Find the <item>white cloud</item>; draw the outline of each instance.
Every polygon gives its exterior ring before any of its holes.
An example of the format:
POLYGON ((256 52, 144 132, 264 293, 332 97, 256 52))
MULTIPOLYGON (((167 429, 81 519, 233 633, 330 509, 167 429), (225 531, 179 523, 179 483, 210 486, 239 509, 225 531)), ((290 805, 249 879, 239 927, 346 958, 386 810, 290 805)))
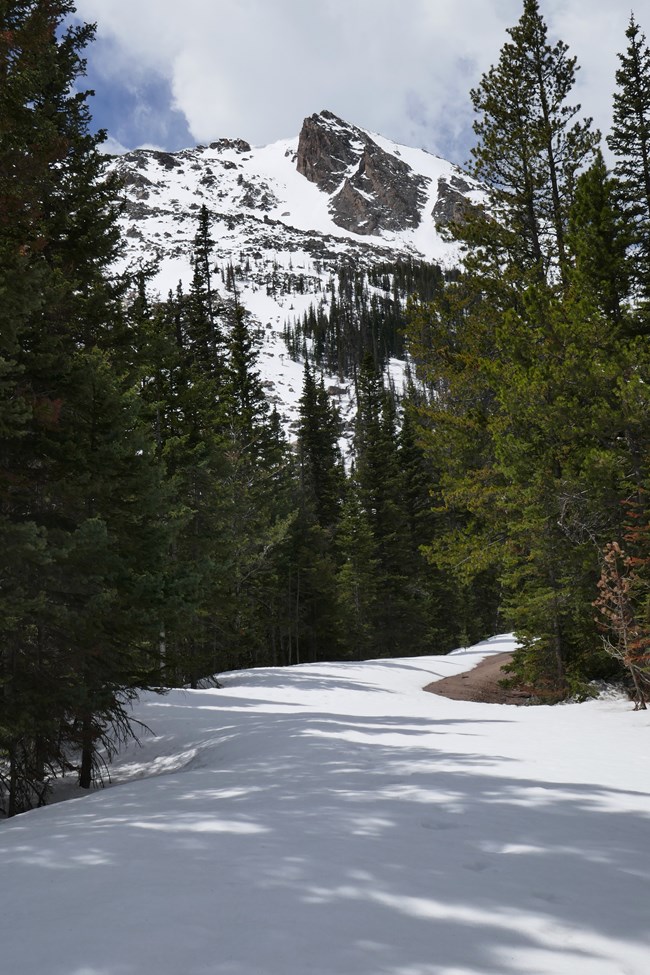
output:
MULTIPOLYGON (((351 121, 391 137, 449 155, 463 153, 472 117, 469 90, 498 57, 507 27, 519 20, 521 0, 318 0, 138 0, 77 0, 78 15, 98 22, 98 36, 111 39, 119 52, 114 64, 102 64, 104 76, 157 73, 169 80, 176 109, 182 112, 196 141, 241 136, 258 145, 297 133, 303 117, 327 107, 351 121)), ((562 36, 582 64, 578 97, 600 127, 607 128, 618 51, 625 47, 624 31, 630 12, 609 0, 549 0, 541 5, 552 37, 562 36)))
POLYGON ((128 148, 111 136, 108 136, 100 148, 103 153, 107 155, 121 155, 128 152, 128 148))

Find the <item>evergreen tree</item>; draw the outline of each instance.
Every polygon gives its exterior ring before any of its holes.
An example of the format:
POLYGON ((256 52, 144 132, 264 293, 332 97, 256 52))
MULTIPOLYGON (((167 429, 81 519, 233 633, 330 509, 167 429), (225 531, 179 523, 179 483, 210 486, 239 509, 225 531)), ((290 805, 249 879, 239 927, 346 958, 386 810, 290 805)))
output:
MULTIPOLYGON (((226 443, 226 411, 222 374, 216 374, 209 359, 197 355, 187 339, 189 319, 192 315, 192 304, 179 285, 174 294, 139 321, 134 321, 140 352, 140 387, 160 459, 164 465, 172 496, 171 520, 175 530, 168 555, 166 611, 161 621, 164 633, 165 657, 162 677, 165 683, 195 683, 221 668, 220 646, 223 623, 219 618, 220 594, 226 587, 228 555, 226 549, 228 500, 225 486, 228 467, 226 443)), ((139 300, 132 309, 135 316, 143 308, 139 300)))
POLYGON ((217 376, 224 356, 223 337, 219 321, 220 314, 223 311, 218 293, 215 289, 212 268, 215 243, 210 234, 210 215, 205 204, 200 210, 194 243, 192 260, 193 274, 190 292, 187 302, 186 331, 188 346, 197 362, 208 375, 217 376))
POLYGON ((377 547, 368 515, 360 500, 358 486, 351 478, 342 510, 339 529, 337 533, 337 547, 340 563, 337 574, 337 621, 341 639, 343 656, 350 656, 359 659, 368 659, 380 652, 379 637, 377 627, 380 595, 378 578, 379 574, 379 561, 377 547))
POLYGON ((258 350, 249 325, 249 315, 239 302, 236 291, 230 312, 231 322, 227 346, 227 362, 224 379, 224 389, 229 417, 230 434, 233 440, 253 458, 257 450, 263 452, 265 437, 262 432, 267 430, 269 409, 262 386, 259 372, 257 368, 258 350))
POLYGON ((316 520, 323 529, 332 528, 338 520, 345 479, 343 464, 339 445, 340 429, 340 420, 329 402, 322 378, 318 384, 307 361, 304 370, 303 389, 300 401, 300 418, 297 443, 302 491, 313 507, 316 520))
POLYGON ((422 435, 439 471, 442 521, 428 552, 435 565, 452 568, 464 584, 490 580, 493 595, 505 590, 504 613, 524 643, 515 665, 519 678, 533 683, 540 693, 562 694, 593 667, 599 666, 591 605, 598 573, 598 545, 620 525, 619 499, 632 459, 621 433, 629 417, 618 375, 629 375, 632 348, 622 337, 626 293, 625 244, 613 205, 612 188, 600 155, 581 177, 596 144, 588 121, 575 122, 576 109, 567 104, 576 70, 563 42, 550 47, 536 0, 525 0, 523 14, 500 58, 472 95, 478 117, 474 173, 490 185, 489 216, 479 210, 454 230, 467 246, 462 274, 433 305, 414 311, 411 330, 415 358, 423 368, 431 395, 422 435))
POLYGON ((567 267, 565 240, 567 219, 579 171, 588 162, 599 136, 591 131, 590 120, 575 120, 580 107, 570 106, 567 101, 575 81, 576 59, 568 56, 568 48, 561 40, 551 47, 537 0, 524 0, 523 13, 517 25, 509 30, 510 40, 503 46, 497 66, 491 68, 471 95, 477 118, 473 126, 479 141, 473 151, 473 174, 489 188, 489 218, 476 216, 460 234, 468 233, 470 244, 478 243, 477 236, 488 246, 480 254, 480 263, 490 262, 493 274, 511 267, 522 271, 529 270, 538 278, 558 273, 564 278, 567 267))
MULTIPOLYGON (((0 750, 6 758, 6 810, 12 814, 44 799, 49 771, 68 762, 66 746, 78 743, 74 723, 84 700, 84 717, 104 730, 119 713, 119 688, 136 686, 150 669, 149 650, 156 640, 149 613, 160 598, 158 567, 164 505, 155 465, 150 468, 146 434, 123 376, 106 357, 124 333, 119 291, 108 274, 118 246, 116 182, 104 176, 104 160, 99 150, 104 135, 89 132, 88 92, 78 90, 84 67, 83 52, 93 33, 91 26, 66 23, 74 5, 68 0, 45 2, 4 2, 0 7, 0 192, 3 204, 0 220, 0 286, 7 297, 8 327, 2 329, 2 422, 10 428, 0 464, 2 548, 11 551, 22 569, 8 575, 3 599, 13 608, 3 622, 3 643, 0 652, 0 750), (100 606, 112 606, 118 616, 123 652, 116 656, 99 614, 93 648, 87 642, 90 614, 100 606), (93 538, 107 559, 95 565, 92 584, 78 567, 93 547, 93 538), (96 460, 112 441, 115 474, 96 460), (126 496, 141 507, 141 515, 125 516, 126 496)), ((83 781, 92 762, 92 742, 86 737, 83 781)))
MULTIPOLYGON (((491 363, 498 361, 495 346, 501 303, 484 301, 473 277, 465 275, 450 283, 435 302, 411 304, 410 347, 427 397, 417 410, 418 438, 429 464, 435 520, 423 542, 432 571, 448 577, 454 587, 461 637, 458 642, 464 645, 494 632, 498 617, 498 608, 502 598, 499 578, 503 568, 505 534, 500 503, 506 482, 496 462, 491 424, 498 407, 491 363)), ((485 290, 492 288, 488 280, 485 290)))
POLYGON ((620 66, 616 73, 617 90, 614 99, 612 131, 607 139, 608 145, 617 158, 615 173, 620 183, 620 200, 629 224, 630 242, 632 250, 632 271, 639 295, 646 305, 644 312, 647 319, 647 304, 650 300, 650 52, 645 37, 632 15, 625 35, 629 42, 626 52, 619 55, 620 66))
POLYGON ((619 327, 626 311, 626 300, 629 294, 629 267, 626 257, 628 238, 616 201, 616 183, 609 175, 601 152, 597 151, 593 165, 578 178, 575 198, 570 213, 567 231, 567 248, 572 259, 570 277, 573 293, 591 294, 600 312, 607 317, 614 327, 619 327))
POLYGON ((338 442, 340 424, 337 414, 329 402, 322 378, 317 384, 308 362, 306 362, 300 408, 300 418, 296 448, 299 480, 296 497, 297 516, 292 530, 292 574, 293 604, 295 608, 295 634, 296 656, 303 660, 338 657, 339 653, 336 623, 336 582, 337 556, 335 541, 345 483, 345 476, 338 442))
POLYGON ((265 662, 286 662, 291 658, 287 634, 293 624, 286 594, 291 587, 288 551, 292 544, 292 470, 277 413, 270 414, 257 368, 257 351, 246 311, 239 303, 234 275, 229 275, 230 298, 220 306, 220 331, 224 339, 217 371, 208 355, 198 355, 191 339, 195 302, 179 287, 168 301, 146 311, 147 302, 137 293, 131 306, 140 352, 139 384, 173 495, 174 536, 169 553, 166 610, 163 619, 166 683, 197 683, 222 669, 265 662))
POLYGON ((291 499, 293 471, 288 459, 288 449, 276 415, 270 413, 257 366, 258 352, 256 337, 251 334, 249 314, 240 303, 234 271, 232 267, 229 279, 232 296, 228 306, 229 327, 223 389, 223 431, 226 465, 223 483, 226 522, 223 548, 227 570, 226 585, 220 597, 223 620, 223 646, 229 660, 240 666, 266 662, 270 643, 278 637, 279 620, 286 616, 276 595, 276 586, 287 585, 286 551, 294 518, 291 499))
POLYGON ((355 436, 355 479, 359 501, 365 513, 375 546, 377 605, 374 635, 376 656, 401 655, 415 651, 410 631, 419 628, 415 617, 417 610, 409 586, 407 562, 407 520, 404 502, 404 481, 399 461, 397 428, 394 401, 384 387, 382 376, 376 371, 372 356, 367 354, 358 378, 358 405, 355 436))
POLYGON ((433 465, 432 456, 424 451, 419 441, 416 423, 417 408, 412 391, 404 404, 404 412, 398 440, 398 455, 403 477, 403 502, 407 520, 406 538, 405 567, 414 610, 412 614, 411 632, 414 648, 419 652, 443 653, 459 646, 476 642, 493 631, 494 615, 485 629, 481 626, 489 612, 490 604, 484 592, 482 609, 465 613, 466 594, 453 576, 425 559, 425 549, 440 532, 444 517, 437 508, 440 502, 439 472, 433 465))
POLYGON ((170 542, 167 492, 149 433, 140 419, 140 409, 135 390, 126 393, 115 380, 112 365, 105 354, 96 349, 75 358, 71 378, 75 388, 75 411, 61 425, 54 476, 62 484, 58 494, 59 510, 46 513, 51 563, 46 592, 56 631, 57 668, 75 678, 66 690, 67 736, 81 747, 80 786, 88 788, 97 770, 96 745, 99 740, 110 748, 114 734, 129 732, 125 705, 128 694, 159 680, 159 630, 165 607, 165 558, 170 542))

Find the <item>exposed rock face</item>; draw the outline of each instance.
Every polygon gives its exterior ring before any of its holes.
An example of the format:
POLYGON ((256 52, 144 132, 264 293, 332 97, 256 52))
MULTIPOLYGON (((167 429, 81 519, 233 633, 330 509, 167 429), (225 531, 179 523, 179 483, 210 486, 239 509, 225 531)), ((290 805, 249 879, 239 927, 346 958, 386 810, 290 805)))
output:
POLYGON ((131 198, 137 200, 144 200, 148 199, 150 189, 154 186, 153 182, 141 173, 136 171, 126 172, 123 178, 123 186, 131 190, 131 198))
POLYGON ((358 234, 369 235, 384 231, 402 231, 417 227, 421 219, 421 211, 426 199, 427 180, 413 172, 407 164, 385 151, 366 133, 336 117, 333 113, 325 111, 305 119, 298 143, 297 170, 326 193, 334 194, 330 206, 330 212, 336 225, 358 234))
POLYGON ((231 140, 230 139, 223 138, 209 144, 209 148, 213 150, 224 151, 222 150, 231 149, 241 154, 251 152, 251 146, 247 141, 240 139, 231 140))
POLYGON ((448 179, 442 176, 438 182, 438 196, 432 214, 437 228, 443 227, 453 222, 462 222, 471 204, 465 195, 475 187, 461 177, 453 175, 448 179))
POLYGON ((340 119, 328 110, 305 118, 299 138, 296 167, 299 172, 325 192, 332 193, 337 190, 350 167, 357 163, 369 136, 340 119))
POLYGON ((373 234, 380 230, 401 231, 417 227, 421 219, 421 209, 426 201, 426 181, 423 177, 415 175, 407 164, 384 151, 371 140, 366 146, 353 175, 345 179, 344 185, 332 202, 331 212, 337 225, 360 234, 373 234))

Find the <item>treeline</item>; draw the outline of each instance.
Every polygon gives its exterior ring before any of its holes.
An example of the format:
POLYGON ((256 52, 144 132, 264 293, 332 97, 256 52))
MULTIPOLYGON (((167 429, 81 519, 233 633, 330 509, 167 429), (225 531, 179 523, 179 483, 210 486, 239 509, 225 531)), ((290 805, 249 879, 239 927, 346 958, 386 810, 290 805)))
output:
POLYGON ((296 361, 311 358, 317 368, 344 378, 356 375, 366 354, 370 351, 376 368, 383 372, 390 358, 405 358, 406 307, 408 298, 416 293, 422 301, 428 301, 440 293, 444 278, 441 270, 435 265, 410 258, 378 264, 367 269, 351 263, 342 263, 335 278, 332 274, 324 293, 316 303, 312 302, 301 318, 285 324, 284 336, 288 351, 296 361))
POLYGON ((627 666, 641 707, 650 678, 650 507, 648 493, 650 430, 650 54, 644 35, 632 15, 617 75, 612 129, 606 139, 615 164, 609 173, 600 150, 600 135, 570 100, 577 66, 564 43, 550 44, 537 0, 524 0, 522 17, 511 31, 498 61, 471 94, 476 114, 472 173, 488 190, 489 204, 469 212, 453 233, 464 245, 463 273, 435 301, 412 306, 410 344, 430 396, 419 417, 428 460, 437 469, 447 529, 431 539, 428 554, 433 566, 448 569, 466 584, 490 572, 500 596, 504 624, 515 628, 522 641, 512 675, 551 701, 581 688, 585 679, 609 674, 613 658, 627 666))
POLYGON ((124 366, 132 372, 178 518, 166 568, 174 581, 194 579, 194 588, 182 584, 182 626, 168 601, 165 614, 164 682, 192 683, 226 668, 267 664, 280 665, 323 659, 411 654, 436 646, 450 649, 464 636, 464 627, 485 632, 485 623, 464 620, 460 610, 451 622, 446 614, 452 597, 442 578, 427 566, 418 548, 431 535, 436 516, 430 511, 430 473, 408 417, 399 423, 394 398, 368 349, 356 379, 357 417, 353 434, 353 468, 346 473, 341 453, 342 423, 313 362, 306 358, 295 444, 286 443, 278 415, 269 409, 256 366, 257 352, 247 313, 238 300, 236 273, 229 268, 224 295, 216 290, 209 212, 202 207, 194 247, 192 284, 186 295, 181 287, 164 302, 149 306, 144 279, 127 309, 129 344, 135 354, 124 366))

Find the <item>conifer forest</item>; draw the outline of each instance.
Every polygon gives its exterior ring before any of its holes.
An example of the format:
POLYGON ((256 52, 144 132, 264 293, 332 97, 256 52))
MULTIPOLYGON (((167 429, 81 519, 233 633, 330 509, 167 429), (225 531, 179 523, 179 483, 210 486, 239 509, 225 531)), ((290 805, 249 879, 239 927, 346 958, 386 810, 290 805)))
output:
POLYGON ((192 281, 161 300, 150 289, 153 266, 117 275, 121 189, 117 177, 107 173, 103 131, 95 134, 83 75, 95 28, 70 22, 74 0, 0 0, 0 803, 9 816, 46 802, 50 777, 68 771, 87 789, 102 773, 102 756, 133 735, 128 702, 141 690, 198 684, 236 668, 439 653, 512 629, 521 641, 508 678, 546 704, 589 693, 590 680, 624 679, 638 707, 644 707, 650 683, 650 52, 642 26, 631 16, 612 83, 613 127, 601 135, 574 102, 576 62, 564 42, 550 38, 538 0, 527 0, 498 57, 471 94, 475 117, 470 174, 485 188, 484 204, 469 205, 447 231, 462 245, 462 264, 452 272, 422 262, 398 260, 369 268, 342 266, 326 307, 319 303, 284 327, 288 353, 304 364, 299 424, 290 438, 266 397, 257 366, 258 341, 233 268, 218 276, 208 208, 197 212, 192 281), (323 371, 353 378, 357 419, 343 456, 341 419, 323 381, 323 371), (394 356, 408 359, 405 391, 387 381, 386 362, 394 356))

